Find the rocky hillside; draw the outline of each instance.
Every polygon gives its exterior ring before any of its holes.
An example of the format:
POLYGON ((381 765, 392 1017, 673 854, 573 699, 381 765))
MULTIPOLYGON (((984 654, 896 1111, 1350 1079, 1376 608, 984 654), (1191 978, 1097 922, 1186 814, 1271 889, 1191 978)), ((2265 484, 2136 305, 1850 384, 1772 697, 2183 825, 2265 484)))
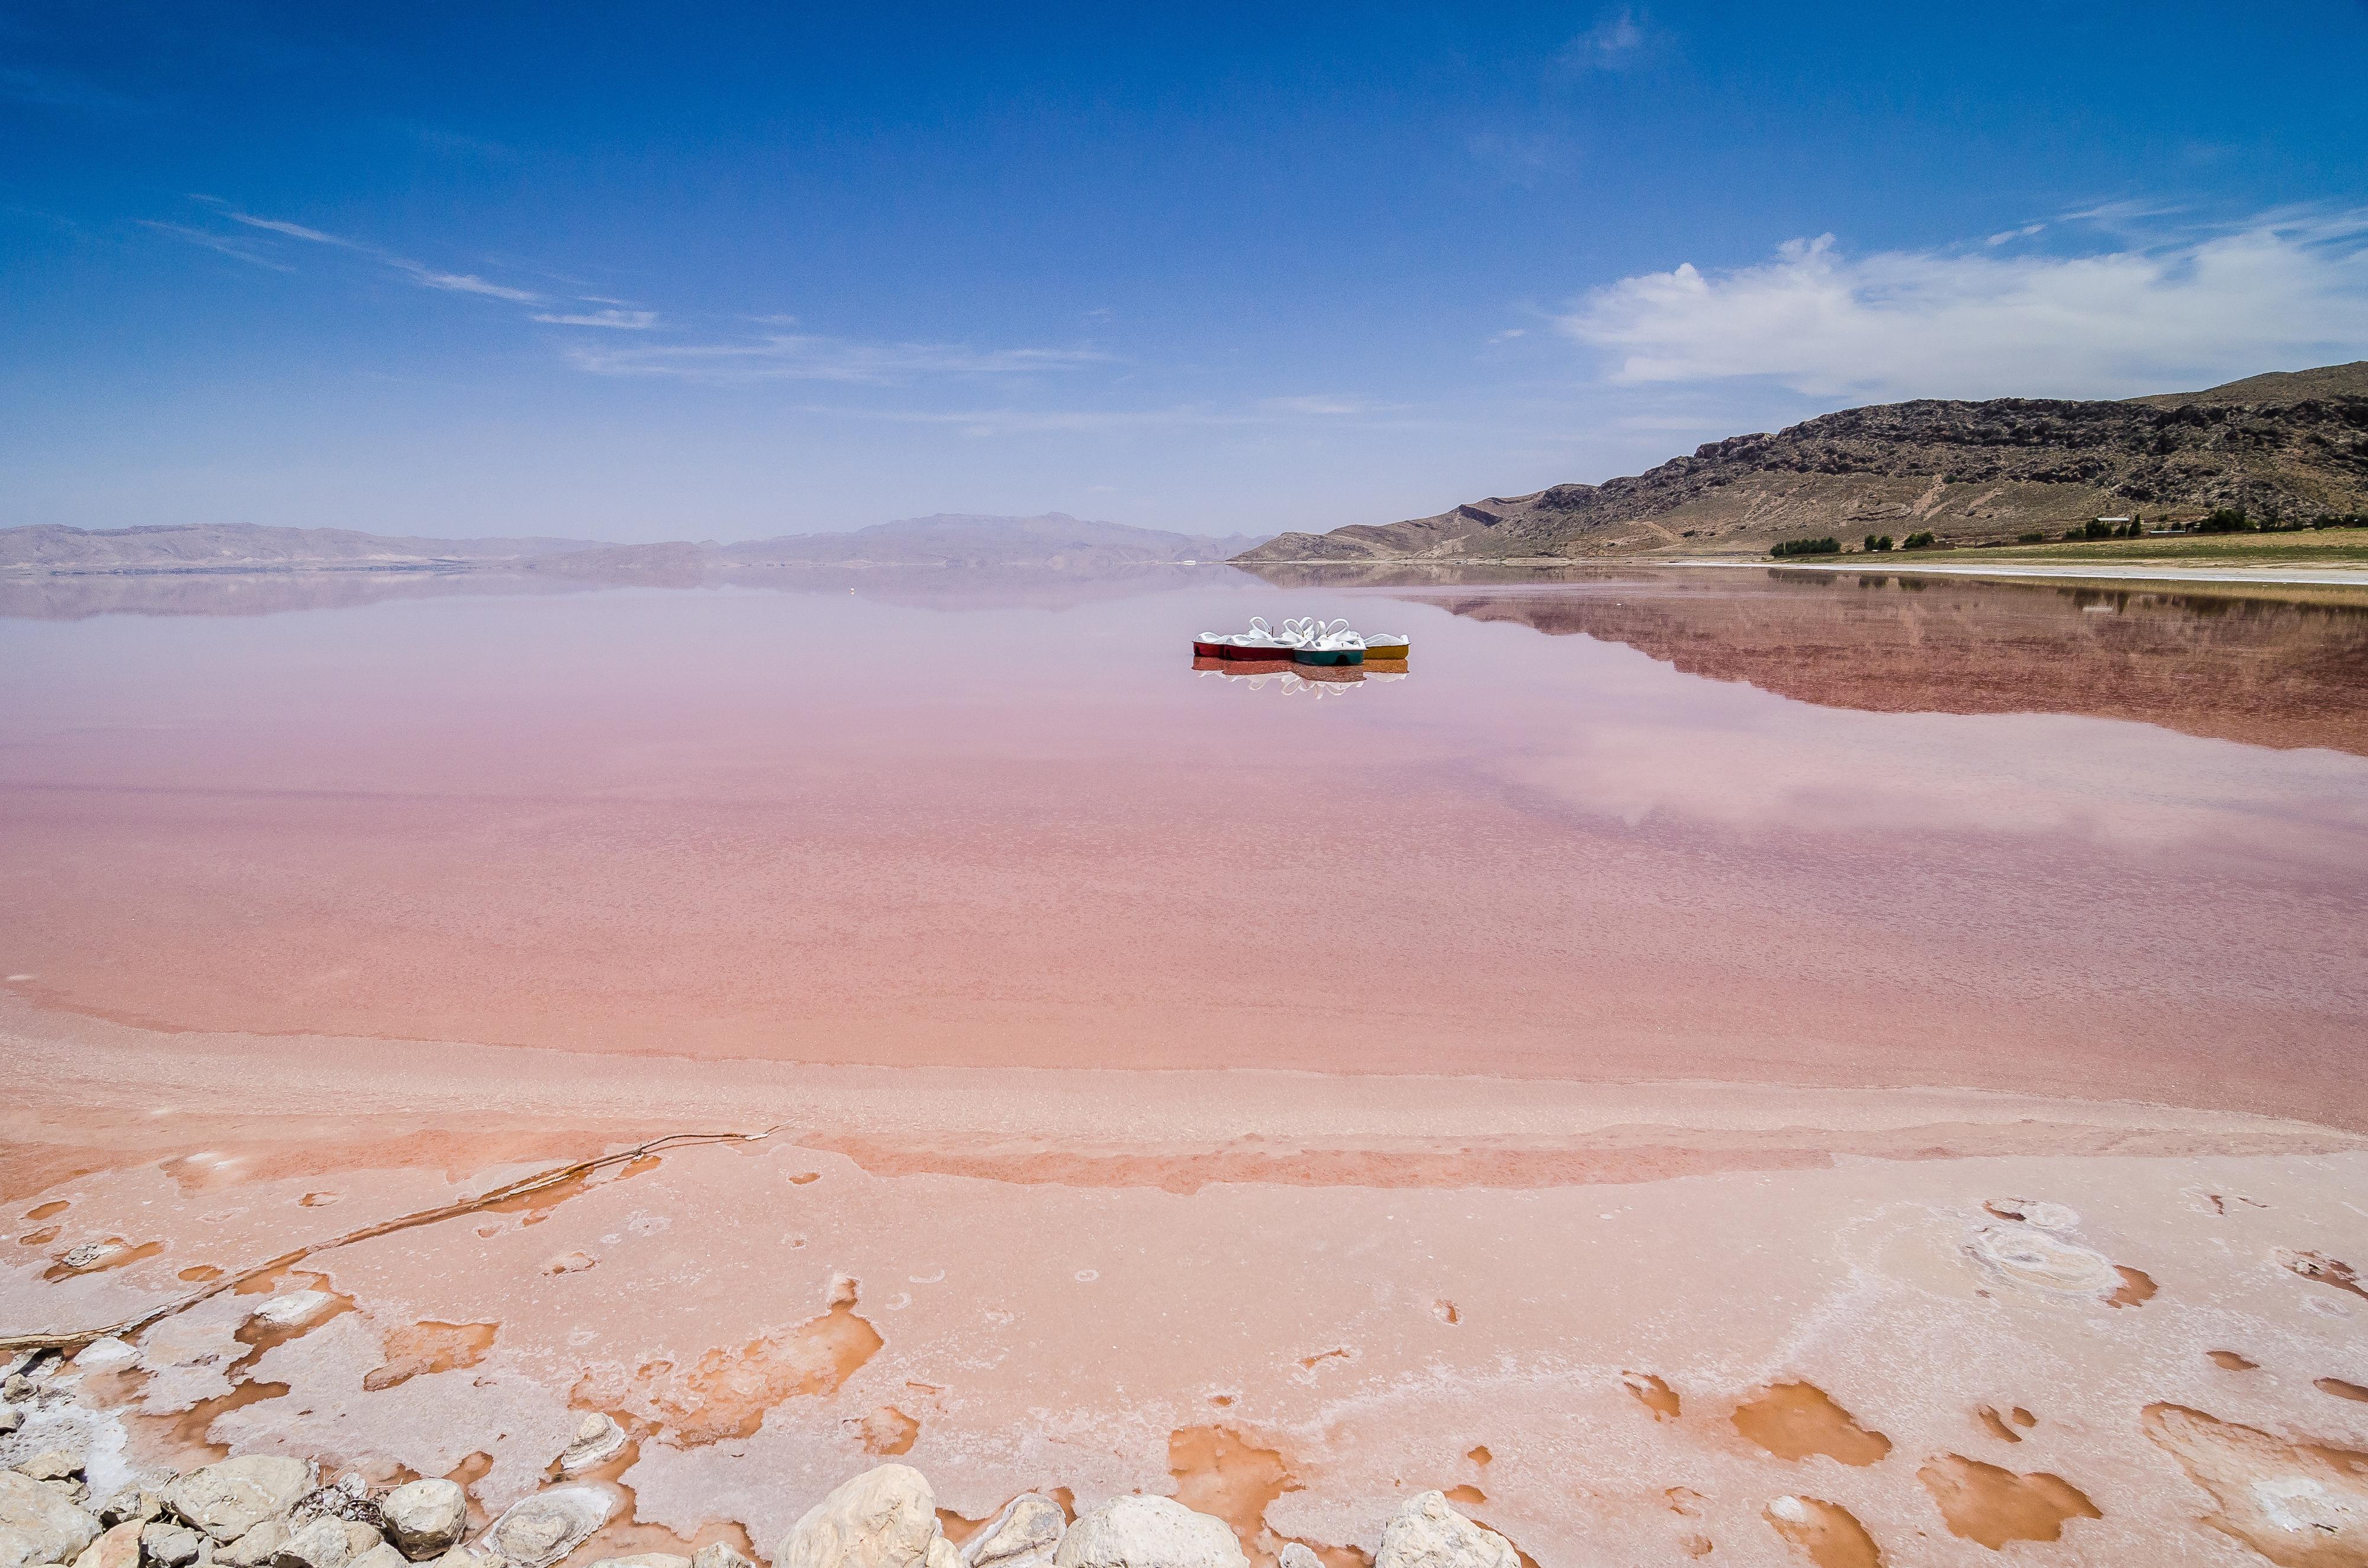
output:
POLYGON ((2003 399, 1980 402, 1926 400, 1839 411, 1782 430, 1713 442, 1639 475, 1474 502, 1437 516, 1381 526, 1351 526, 1321 535, 1287 533, 1239 558, 1250 562, 1573 557, 1645 552, 1757 552, 1782 537, 1933 529, 1948 541, 1999 540, 2107 514, 2186 518, 2230 505, 2265 517, 2368 511, 2368 361, 2343 366, 2257 377, 2206 391, 2114 402, 2003 399))

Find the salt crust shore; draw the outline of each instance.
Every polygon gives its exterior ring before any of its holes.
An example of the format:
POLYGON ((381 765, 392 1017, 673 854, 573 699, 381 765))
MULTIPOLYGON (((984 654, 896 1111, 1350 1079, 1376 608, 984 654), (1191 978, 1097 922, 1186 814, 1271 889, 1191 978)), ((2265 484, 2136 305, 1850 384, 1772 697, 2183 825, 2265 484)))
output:
POLYGON ((761 1142, 668 1152, 521 1203, 307 1255, 150 1327, 117 1365, 60 1373, 123 1472, 274 1454, 352 1471, 376 1492, 413 1477, 458 1476, 480 1523, 553 1483, 553 1459, 597 1415, 626 1438, 598 1476, 618 1508, 565 1562, 775 1540, 846 1478, 895 1458, 928 1474, 948 1531, 964 1536, 1024 1493, 1062 1493, 1080 1513, 1133 1494, 1169 1494, 1224 1520, 1258 1562, 1299 1542, 1338 1567, 1382 1551, 1383 1523, 1432 1490, 1539 1562, 1852 1561, 1856 1530, 1891 1562, 2357 1562, 2367 1546, 2368 1304, 2351 1268, 2368 1260, 2368 1144, 2344 1131, 2206 1111, 1969 1093, 1178 1073, 787 1067, 414 1044, 154 1034, 10 1006, 0 1020, 0 1185, 17 1222, 0 1248, 0 1326, 11 1332, 114 1323, 312 1243, 479 1193, 519 1174, 680 1131, 777 1130, 761 1142))

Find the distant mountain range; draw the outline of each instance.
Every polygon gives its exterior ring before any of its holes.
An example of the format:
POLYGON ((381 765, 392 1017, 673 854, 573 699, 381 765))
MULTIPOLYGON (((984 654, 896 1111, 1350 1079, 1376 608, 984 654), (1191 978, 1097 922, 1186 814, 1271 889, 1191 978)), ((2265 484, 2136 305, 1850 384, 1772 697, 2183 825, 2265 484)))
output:
POLYGON ((1757 553, 1782 538, 1930 529, 1956 542, 1994 541, 2105 515, 2188 518, 2227 506, 2261 517, 2306 517, 2368 510, 2368 361, 2294 372, 2265 374, 2201 392, 2108 402, 2005 399, 1976 402, 1925 400, 1839 411, 1780 431, 1716 441, 1639 475, 1473 502, 1432 517, 1383 525, 1352 525, 1323 534, 1285 533, 1237 558, 1243 562, 1523 559, 1654 553, 1757 553))
POLYGON ((495 569, 545 574, 575 580, 683 581, 729 577, 736 573, 788 567, 842 566, 1042 567, 1068 573, 1187 562, 1219 562, 1261 542, 1267 535, 1197 536, 1051 514, 1027 517, 944 515, 885 523, 842 533, 798 535, 733 544, 676 542, 632 546, 553 538, 465 540, 382 536, 335 528, 292 528, 238 524, 147 527, 99 531, 41 524, 0 530, 0 573, 19 574, 243 574, 300 571, 464 571, 495 569))

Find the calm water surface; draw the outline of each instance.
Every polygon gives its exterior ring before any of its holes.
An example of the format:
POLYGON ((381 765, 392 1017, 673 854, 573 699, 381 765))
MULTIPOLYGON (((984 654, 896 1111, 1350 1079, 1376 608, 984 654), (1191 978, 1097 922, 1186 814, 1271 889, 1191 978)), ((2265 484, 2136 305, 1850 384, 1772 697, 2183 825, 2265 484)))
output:
POLYGON ((167 1029, 423 1039, 803 1061, 1304 1068, 1321 1071, 1969 1085, 2248 1108, 2368 1127, 2368 611, 2332 606, 1673 569, 1543 583, 1269 584, 1221 567, 1101 583, 962 574, 827 576, 779 587, 523 593, 493 582, 218 581, 11 587, 0 625, 0 964, 11 990, 47 1005, 167 1029), (1333 687, 1193 672, 1190 633, 1305 612, 1413 636, 1410 674, 1333 687))

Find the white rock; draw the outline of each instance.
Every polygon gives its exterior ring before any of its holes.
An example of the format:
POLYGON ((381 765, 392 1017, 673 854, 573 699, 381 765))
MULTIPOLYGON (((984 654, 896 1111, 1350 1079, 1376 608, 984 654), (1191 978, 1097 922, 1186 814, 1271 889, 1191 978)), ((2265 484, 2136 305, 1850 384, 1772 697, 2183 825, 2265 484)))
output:
POLYGON ((256 1307, 249 1315, 251 1319, 276 1327, 291 1327, 304 1324, 319 1314, 336 1300, 326 1291, 306 1289, 275 1294, 256 1307))
POLYGON ((586 1417, 576 1434, 559 1456, 558 1464, 562 1475, 573 1475, 594 1468, 621 1452, 628 1441, 628 1436, 622 1427, 606 1414, 597 1413, 586 1417))
POLYGON ((264 1520, 283 1513, 311 1488, 313 1470, 305 1461, 277 1456, 254 1455, 226 1460, 179 1477, 166 1488, 166 1504, 188 1523, 208 1533, 216 1542, 233 1542, 264 1520))
POLYGON ((82 1348, 74 1358, 73 1364, 77 1371, 105 1371, 129 1365, 138 1360, 140 1352, 120 1337, 107 1336, 93 1341, 82 1348))
POLYGON ((346 1568, 347 1563, 376 1548, 383 1539, 374 1528, 330 1515, 318 1517, 294 1530, 272 1555, 270 1568, 346 1568))
POLYGON ((407 1561, 393 1543, 383 1541, 350 1560, 346 1568, 408 1568, 407 1561))
POLYGON ((689 1568, 692 1559, 677 1554, 652 1552, 596 1561, 589 1568, 689 1568))
POLYGON ((1050 1568, 1066 1528, 1066 1517, 1057 1502, 1040 1494, 1027 1493, 1013 1499, 960 1550, 966 1568, 1050 1568))
POLYGON ((101 1531, 97 1517, 63 1497, 46 1483, 14 1471, 0 1471, 0 1568, 25 1568, 28 1565, 61 1562, 74 1558, 97 1540, 101 1531))
POLYGON ((259 1568, 269 1562, 279 1548, 287 1542, 293 1529, 286 1517, 276 1517, 261 1522, 231 1543, 218 1548, 211 1559, 212 1562, 231 1568, 259 1568))
POLYGON ((23 1416, 21 1409, 11 1404, 0 1407, 0 1435, 11 1434, 17 1430, 21 1425, 23 1416))
POLYGON ((916 1564, 961 1566, 959 1555, 942 1536, 929 1483, 911 1466, 889 1464, 866 1471, 841 1484, 806 1513, 785 1536, 774 1556, 773 1568, 913 1568, 916 1564))
POLYGON ((699 1549, 690 1561, 691 1568, 757 1568, 755 1563, 726 1543, 713 1542, 699 1549))
POLYGON ((1323 1568, 1322 1560, 1304 1543, 1293 1541, 1285 1544, 1279 1555, 1279 1568, 1323 1568))
POLYGON ((197 1560, 203 1537, 199 1532, 183 1526, 163 1521, 147 1524, 138 1534, 142 1558, 163 1568, 184 1568, 197 1560))
POLYGON ((564 1557, 606 1523, 615 1510, 617 1496, 608 1488, 595 1483, 555 1487, 518 1501, 489 1527, 478 1545, 523 1568, 543 1568, 564 1557))
POLYGON ((1519 1556, 1506 1538, 1472 1523, 1449 1507, 1441 1492, 1429 1491, 1410 1498, 1384 1526, 1381 1547, 1373 1568, 1519 1568, 1519 1556))
POLYGON ((449 1480, 430 1478, 413 1482, 393 1489, 379 1504, 391 1543, 403 1556, 416 1561, 441 1555, 459 1542, 466 1528, 466 1494, 461 1485, 449 1480))
POLYGON ((1168 1497, 1138 1495, 1118 1497, 1080 1517, 1064 1533, 1054 1557, 1058 1568, 1247 1568, 1247 1559, 1231 1528, 1222 1520, 1188 1509, 1168 1497))
POLYGON ((50 1449, 23 1461, 13 1467, 19 1472, 38 1481, 51 1482, 69 1479, 81 1472, 84 1464, 78 1455, 64 1449, 50 1449))

